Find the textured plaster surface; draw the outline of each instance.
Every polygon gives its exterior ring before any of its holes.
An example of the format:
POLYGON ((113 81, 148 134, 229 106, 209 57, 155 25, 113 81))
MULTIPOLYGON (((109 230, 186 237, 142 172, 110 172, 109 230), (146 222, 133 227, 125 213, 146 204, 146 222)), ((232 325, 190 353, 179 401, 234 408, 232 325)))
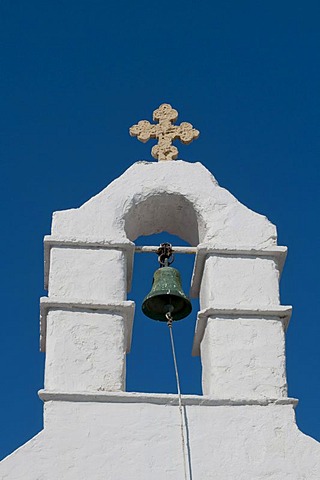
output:
POLYGON ((53 310, 48 312, 47 323, 46 360, 45 369, 45 389, 50 390, 57 390, 69 392, 88 391, 115 391, 124 389, 125 377, 125 363, 126 341, 125 323, 120 315, 114 315, 103 312, 77 312, 53 310))
POLYGON ((279 304, 279 271, 276 262, 271 258, 252 258, 241 256, 228 257, 220 255, 209 255, 205 262, 205 266, 201 284, 200 299, 200 305, 202 309, 214 305, 220 305, 247 306, 251 305, 265 307, 279 304))
MULTIPOLYGON (((208 275, 208 267, 211 262, 209 258, 221 258, 221 262, 227 267, 228 261, 230 264, 232 258, 234 262, 241 259, 253 260, 254 259, 267 260, 274 262, 274 266, 276 270, 277 281, 281 275, 286 257, 287 253, 287 247, 275 245, 267 248, 259 248, 249 247, 245 248, 236 246, 224 248, 215 248, 208 244, 199 244, 196 248, 196 255, 190 290, 190 296, 193 298, 198 298, 199 296, 201 284, 202 282, 202 304, 211 299, 205 298, 206 292, 206 280, 202 281, 204 274, 208 275)), ((226 273, 222 272, 223 278, 231 272, 229 268, 226 273)), ((216 267, 218 273, 219 262, 212 262, 216 267)), ((239 267, 236 270, 239 276, 239 267)), ((211 279, 211 284, 213 279, 211 279)))
POLYGON ((276 228, 265 217, 250 210, 239 202, 226 190, 220 187, 209 171, 199 163, 190 163, 179 160, 173 162, 136 162, 120 177, 114 181, 100 193, 79 208, 54 213, 52 231, 54 237, 83 240, 95 240, 120 242, 128 239, 133 241, 140 235, 148 235, 164 231, 180 236, 192 245, 196 245, 200 242, 209 242, 215 245, 224 247, 237 245, 263 248, 276 244, 276 228))
POLYGON ((133 320, 135 308, 135 303, 132 301, 127 301, 102 303, 91 301, 83 301, 67 298, 62 298, 40 297, 40 350, 45 353, 46 349, 47 320, 48 312, 52 310, 59 310, 69 312, 75 311, 97 313, 95 312, 120 315, 123 320, 125 327, 125 332, 126 338, 125 342, 126 346, 126 352, 129 353, 131 347, 133 320))
POLYGON ((264 319, 244 318, 231 319, 227 317, 221 317, 209 318, 201 345, 201 355, 203 370, 202 385, 204 394, 227 398, 280 398, 287 395, 287 389, 285 365, 285 342, 282 322, 275 318, 264 319))
POLYGON ((51 266, 50 271, 48 296, 53 297, 79 299, 83 301, 94 300, 92 301, 103 302, 119 300, 125 300, 126 296, 126 265, 124 252, 113 250, 86 248, 63 248, 53 247, 51 250, 51 266))
MULTIPOLYGON (((99 480, 103 479, 122 480, 134 479, 149 480, 175 480, 183 478, 183 462, 179 421, 179 411, 177 406, 152 404, 47 402, 45 409, 45 429, 38 435, 2 462, 0 466, 0 479, 5 480, 99 480)), ((318 480, 320 476, 320 445, 299 431, 296 427, 292 405, 272 405, 265 406, 189 406, 185 408, 188 427, 187 447, 190 457, 189 465, 193 479, 220 480, 318 480)))

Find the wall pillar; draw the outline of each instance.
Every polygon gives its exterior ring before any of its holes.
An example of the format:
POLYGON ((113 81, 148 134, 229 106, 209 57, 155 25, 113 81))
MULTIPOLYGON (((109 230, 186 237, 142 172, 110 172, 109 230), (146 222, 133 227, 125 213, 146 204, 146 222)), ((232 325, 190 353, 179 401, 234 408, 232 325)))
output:
MULTIPOLYGON (((201 310, 198 315, 193 351, 193 355, 201 355, 203 394, 223 398, 243 398, 254 399, 287 397, 287 388, 285 364, 285 331, 288 325, 292 308, 279 305, 279 279, 286 253, 285 247, 274 247, 263 250, 233 248, 216 250, 207 246, 200 246, 195 265, 194 278, 198 284, 201 310)), ((193 285, 194 294, 198 289, 193 285)))
POLYGON ((46 237, 47 279, 48 297, 41 298, 41 350, 46 351, 45 374, 45 391, 70 392, 125 391, 126 353, 130 351, 132 327, 134 311, 134 302, 126 300, 127 288, 131 275, 132 252, 127 245, 119 246, 86 244, 82 242, 69 242, 46 237))

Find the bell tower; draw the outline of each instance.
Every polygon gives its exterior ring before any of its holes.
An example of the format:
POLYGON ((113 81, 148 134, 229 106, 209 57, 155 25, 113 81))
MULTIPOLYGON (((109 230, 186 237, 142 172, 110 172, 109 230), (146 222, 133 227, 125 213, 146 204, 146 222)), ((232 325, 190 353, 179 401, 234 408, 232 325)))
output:
POLYGON ((74 480, 85 479, 196 480, 200 479, 279 480, 318 480, 320 476, 320 446, 316 441, 299 431, 295 422, 296 399, 288 398, 285 365, 285 335, 290 320, 291 306, 280 305, 279 280, 288 249, 277 245, 276 227, 265 217, 244 206, 230 193, 219 185, 210 172, 201 164, 177 160, 178 150, 172 143, 176 138, 188 144, 200 134, 190 123, 175 124, 178 114, 169 104, 162 104, 153 114, 154 125, 145 119, 132 126, 129 133, 144 142, 153 137, 159 142, 151 150, 158 162, 141 161, 134 164, 101 192, 79 208, 53 213, 51 234, 45 237, 45 279, 48 296, 41 299, 41 348, 46 354, 44 388, 38 394, 44 403, 44 430, 0 463, 0 478, 7 480, 74 480), (192 353, 201 357, 203 395, 182 395, 183 420, 181 425, 178 411, 179 399, 176 394, 135 393, 125 391, 126 355, 130 350, 135 308, 142 308, 128 299, 136 249, 135 238, 164 231, 177 235, 188 242, 195 258, 190 294, 200 299, 200 311, 192 313, 197 317, 192 353))

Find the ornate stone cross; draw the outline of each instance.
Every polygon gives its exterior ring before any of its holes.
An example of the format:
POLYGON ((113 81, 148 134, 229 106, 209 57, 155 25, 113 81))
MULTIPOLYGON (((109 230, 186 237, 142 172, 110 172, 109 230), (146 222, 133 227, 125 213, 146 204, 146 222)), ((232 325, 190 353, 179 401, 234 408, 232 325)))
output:
POLYGON ((192 127, 194 126, 187 122, 183 122, 179 125, 172 125, 178 119, 178 112, 168 104, 163 104, 153 112, 153 120, 158 121, 158 124, 152 124, 146 120, 142 120, 131 127, 129 131, 131 136, 135 136, 144 143, 148 141, 151 138, 155 138, 158 140, 158 144, 154 146, 151 151, 152 156, 159 161, 174 160, 178 157, 178 149, 172 145, 173 140, 178 139, 185 144, 190 144, 193 140, 198 138, 200 132, 192 127))

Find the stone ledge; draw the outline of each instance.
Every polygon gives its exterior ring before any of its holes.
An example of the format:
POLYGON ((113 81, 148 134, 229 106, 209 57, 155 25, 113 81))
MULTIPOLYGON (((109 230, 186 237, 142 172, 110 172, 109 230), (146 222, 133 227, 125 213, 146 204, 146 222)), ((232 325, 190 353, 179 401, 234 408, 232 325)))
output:
MULTIPOLYGON (((163 405, 173 405, 175 406, 179 404, 179 398, 177 394, 161 394, 151 393, 129 392, 83 392, 73 393, 39 390, 38 394, 41 400, 45 402, 50 401, 79 402, 121 403, 145 403, 163 405)), ((267 398, 258 399, 242 398, 244 399, 226 398, 216 398, 208 396, 194 395, 182 395, 182 401, 184 405, 215 406, 247 406, 255 405, 259 406, 276 405, 291 405, 296 407, 298 400, 294 398, 275 398, 271 399, 267 398)))
POLYGON ((280 274, 281 274, 287 254, 287 247, 281 246, 274 246, 263 249, 258 249, 249 246, 237 247, 218 248, 208 244, 198 244, 191 284, 190 294, 191 298, 198 298, 206 259, 208 255, 214 255, 234 257, 269 258, 273 259, 277 264, 280 274))
POLYGON ((200 356, 200 346, 205 330, 207 323, 208 317, 219 317, 222 321, 225 319, 235 319, 240 318, 270 320, 277 320, 281 321, 285 330, 287 329, 291 317, 292 307, 288 306, 275 305, 272 308, 246 307, 237 308, 233 307, 210 307, 198 312, 193 345, 192 352, 193 356, 200 356))
POLYGON ((53 299, 48 297, 40 297, 40 350, 45 353, 46 339, 46 328, 48 311, 52 309, 70 311, 84 311, 93 312, 97 311, 102 312, 118 313, 124 316, 125 321, 127 322, 126 334, 127 354, 130 350, 132 337, 133 320, 135 308, 135 303, 132 301, 127 301, 104 304, 93 302, 82 302, 78 300, 53 299))

